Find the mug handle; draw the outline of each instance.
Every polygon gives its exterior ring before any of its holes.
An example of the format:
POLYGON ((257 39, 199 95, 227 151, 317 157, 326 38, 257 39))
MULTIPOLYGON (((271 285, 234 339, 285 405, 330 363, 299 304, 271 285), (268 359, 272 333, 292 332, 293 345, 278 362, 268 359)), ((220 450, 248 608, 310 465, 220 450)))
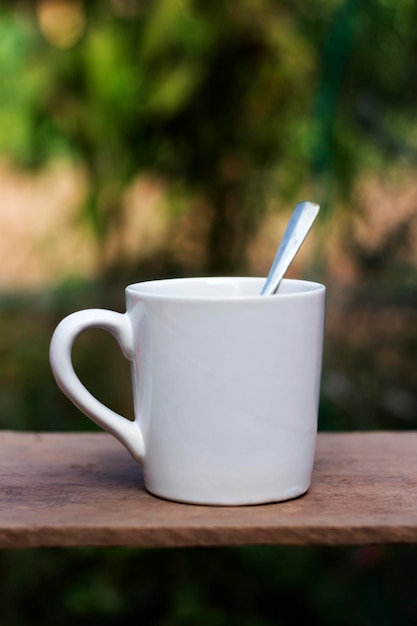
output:
POLYGON ((110 409, 94 397, 81 382, 74 370, 72 362, 72 349, 75 339, 85 330, 91 328, 101 328, 111 333, 118 342, 125 357, 129 360, 133 361, 133 333, 128 313, 123 314, 103 309, 87 309, 70 314, 59 323, 52 337, 50 348, 50 360, 52 371, 58 385, 65 395, 83 412, 98 425, 116 437, 128 450, 137 462, 142 463, 144 459, 145 448, 143 435, 137 421, 131 421, 110 409))

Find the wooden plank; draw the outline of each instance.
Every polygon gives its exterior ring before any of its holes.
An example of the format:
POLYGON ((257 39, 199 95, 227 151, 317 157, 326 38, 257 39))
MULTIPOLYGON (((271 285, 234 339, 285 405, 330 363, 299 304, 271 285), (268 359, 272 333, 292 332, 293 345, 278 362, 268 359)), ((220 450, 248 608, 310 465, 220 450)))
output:
POLYGON ((19 548, 49 546, 203 546, 276 544, 345 545, 375 543, 417 543, 417 432, 319 433, 312 485, 306 496, 285 503, 239 507, 214 507, 180 504, 155 498, 144 490, 141 469, 118 442, 106 433, 73 434, 4 432, 0 432, 0 548, 19 548))

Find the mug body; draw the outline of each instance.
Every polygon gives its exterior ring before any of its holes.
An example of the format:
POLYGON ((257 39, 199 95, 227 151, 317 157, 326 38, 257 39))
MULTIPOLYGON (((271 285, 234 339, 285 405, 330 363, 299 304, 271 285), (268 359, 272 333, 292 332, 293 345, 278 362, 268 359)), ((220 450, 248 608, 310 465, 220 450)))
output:
POLYGON ((295 280, 283 280, 278 293, 272 296, 259 296, 264 278, 195 278, 152 281, 131 285, 126 289, 127 311, 133 330, 132 370, 136 421, 143 435, 145 452, 143 461, 145 485, 150 492, 160 497, 191 503, 225 505, 251 504, 284 500, 304 494, 310 486, 315 450, 321 370, 325 305, 325 287, 317 283, 295 280))

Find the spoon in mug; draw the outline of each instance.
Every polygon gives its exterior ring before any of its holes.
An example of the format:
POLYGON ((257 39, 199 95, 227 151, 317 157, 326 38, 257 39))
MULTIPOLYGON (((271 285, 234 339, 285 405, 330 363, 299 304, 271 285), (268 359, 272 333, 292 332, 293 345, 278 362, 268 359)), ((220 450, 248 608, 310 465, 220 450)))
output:
POLYGON ((275 257, 268 276, 260 294, 263 295, 272 295, 276 292, 284 275, 299 249, 311 227, 319 211, 319 205, 311 202, 302 202, 296 205, 285 232, 275 257))

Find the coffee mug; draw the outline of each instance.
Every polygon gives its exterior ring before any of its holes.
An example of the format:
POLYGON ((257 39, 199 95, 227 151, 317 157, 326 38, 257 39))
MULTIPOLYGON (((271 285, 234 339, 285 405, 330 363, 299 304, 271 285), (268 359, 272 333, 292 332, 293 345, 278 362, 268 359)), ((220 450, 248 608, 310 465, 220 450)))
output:
POLYGON ((142 466, 146 490, 157 496, 187 503, 221 505, 242 505, 286 500, 302 495, 310 487, 315 451, 321 371, 325 306, 325 286, 313 282, 283 279, 277 295, 259 296, 264 279, 249 277, 208 277, 146 281, 126 287, 126 314, 96 308, 76 312, 63 319, 54 332, 50 349, 51 366, 58 385, 80 410, 119 440, 142 466), (70 354, 74 340, 82 331, 93 327, 105 329, 116 338, 126 358, 131 360, 135 417, 134 421, 117 414, 90 394, 74 372, 70 354))

